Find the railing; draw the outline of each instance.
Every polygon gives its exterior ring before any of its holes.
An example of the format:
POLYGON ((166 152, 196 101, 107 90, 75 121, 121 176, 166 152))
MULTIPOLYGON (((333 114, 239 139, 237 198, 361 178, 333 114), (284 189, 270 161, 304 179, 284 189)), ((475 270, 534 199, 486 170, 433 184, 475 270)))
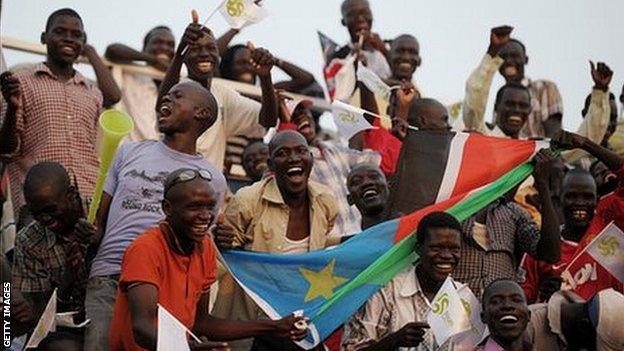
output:
MULTIPOLYGON (((110 67, 114 78, 120 88, 122 88, 123 81, 122 78, 123 73, 136 73, 145 75, 154 78, 161 79, 164 77, 164 73, 148 66, 144 66, 129 64, 120 64, 111 62, 102 57, 103 62, 110 67)), ((31 54, 46 55, 46 50, 45 45, 25 41, 15 38, 6 36, 2 36, 0 40, 4 49, 13 50, 31 54)), ((261 98, 261 91, 260 87, 235 81, 218 78, 213 79, 221 81, 228 86, 242 94, 250 97, 261 98)), ((300 99, 305 98, 313 101, 314 108, 320 110, 330 110, 330 105, 326 100, 292 93, 287 93, 295 99, 300 99)), ((82 58, 78 62, 87 64, 89 63, 86 59, 82 58)))

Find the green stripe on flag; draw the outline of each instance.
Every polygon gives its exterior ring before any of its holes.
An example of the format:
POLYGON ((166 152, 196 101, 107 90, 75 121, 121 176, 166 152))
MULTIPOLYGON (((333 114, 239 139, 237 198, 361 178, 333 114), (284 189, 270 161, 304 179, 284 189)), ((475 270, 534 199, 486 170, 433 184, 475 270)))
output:
MULTIPOLYGON (((365 284, 385 285, 398 273, 417 259, 418 255, 414 251, 416 240, 415 235, 409 235, 385 253, 358 275, 340 288, 321 307, 313 318, 317 317, 327 311, 330 307, 339 302, 352 291, 365 284)), ((529 176, 533 170, 533 165, 530 161, 513 169, 483 189, 469 196, 445 211, 453 216, 460 222, 468 218, 495 200, 501 197, 529 176)))

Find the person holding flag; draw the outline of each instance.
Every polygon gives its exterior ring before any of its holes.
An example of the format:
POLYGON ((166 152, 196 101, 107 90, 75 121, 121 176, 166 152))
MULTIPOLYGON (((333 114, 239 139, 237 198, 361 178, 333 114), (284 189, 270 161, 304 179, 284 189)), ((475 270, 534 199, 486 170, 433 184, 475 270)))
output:
MULTIPOLYGON (((461 226, 453 216, 443 212, 431 212, 420 221, 416 234, 417 246, 415 250, 421 259, 414 264, 410 265, 370 298, 346 324, 342 348, 347 351, 354 350, 387 350, 399 348, 412 351, 431 350, 452 350, 450 342, 440 343, 436 340, 430 326, 426 321, 426 317, 431 308, 431 303, 448 276, 452 274, 460 259, 461 233, 461 226)), ((458 290, 469 289, 462 284, 456 283, 458 290)))

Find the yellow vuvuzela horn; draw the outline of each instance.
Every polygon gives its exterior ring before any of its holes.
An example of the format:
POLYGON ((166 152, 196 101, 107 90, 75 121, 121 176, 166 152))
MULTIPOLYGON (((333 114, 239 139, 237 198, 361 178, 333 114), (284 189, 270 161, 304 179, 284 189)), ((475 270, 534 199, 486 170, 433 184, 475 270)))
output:
POLYGON ((98 176, 92 201, 89 207, 89 211, 87 219, 89 223, 94 223, 96 215, 101 199, 105 180, 111 163, 116 153, 119 144, 122 138, 133 131, 134 125, 132 118, 123 112, 113 109, 103 111, 99 118, 99 124, 102 131, 102 137, 100 147, 100 166, 98 176))

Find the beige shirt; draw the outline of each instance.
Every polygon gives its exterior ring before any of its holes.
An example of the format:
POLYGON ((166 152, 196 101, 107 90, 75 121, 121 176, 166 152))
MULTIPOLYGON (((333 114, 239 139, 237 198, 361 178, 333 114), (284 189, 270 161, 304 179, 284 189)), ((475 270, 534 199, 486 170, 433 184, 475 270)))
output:
MULTIPOLYGON (((268 177, 252 185, 241 189, 232 197, 225 211, 226 220, 235 228, 236 233, 235 246, 242 247, 250 251, 282 253, 286 250, 286 234, 290 212, 282 197, 274 177, 268 177)), ((337 243, 339 239, 333 240, 328 237, 334 225, 338 211, 334 196, 328 188, 316 182, 308 181, 308 191, 310 198, 310 235, 309 250, 315 250, 322 249, 337 243)))
POLYGON ((155 108, 158 95, 158 88, 151 77, 145 75, 132 73, 124 73, 122 77, 122 99, 118 107, 132 117, 134 121, 134 129, 130 136, 130 140, 134 141, 155 140, 160 139, 160 134, 157 129, 155 108))

